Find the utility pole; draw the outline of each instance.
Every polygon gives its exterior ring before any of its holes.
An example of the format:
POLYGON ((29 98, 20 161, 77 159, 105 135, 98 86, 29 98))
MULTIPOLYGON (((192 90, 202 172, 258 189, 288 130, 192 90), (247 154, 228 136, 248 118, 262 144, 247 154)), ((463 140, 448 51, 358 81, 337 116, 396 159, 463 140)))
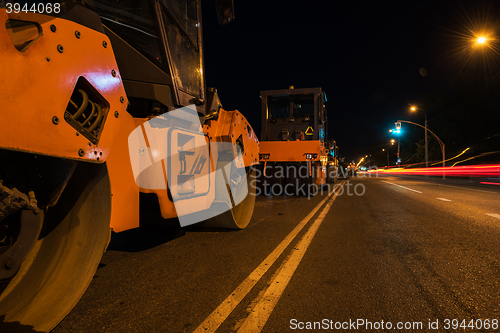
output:
POLYGON ((425 137, 425 152, 426 168, 428 168, 428 149, 427 130, 428 132, 427 119, 426 112, 420 108, 418 108, 415 106, 411 106, 411 111, 419 111, 423 113, 424 115, 425 123, 424 121, 425 137))
POLYGON ((382 149, 382 152, 386 152, 387 158, 387 165, 388 167, 390 163, 389 158, 389 152, 385 150, 387 149, 382 149))
POLYGON ((426 168, 428 168, 428 149, 427 132, 428 128, 427 127, 427 117, 425 112, 424 111, 425 121, 425 152, 426 168))
POLYGON ((400 157, 400 140, 398 136, 398 144, 397 159, 397 164, 399 165, 401 164, 400 157))
MULTIPOLYGON (((422 128, 425 128, 427 134, 427 131, 431 133, 437 140, 441 147, 442 155, 442 163, 443 179, 445 179, 445 160, 446 162, 445 155, 445 145, 443 141, 439 139, 436 134, 427 128, 417 123, 416 123, 409 121, 402 120, 398 120, 398 122, 402 122, 412 124, 418 126, 422 128)), ((399 147, 399 140, 398 142, 398 149, 399 147)))
MULTIPOLYGON (((398 136, 398 143, 397 160, 397 165, 399 165, 401 164, 400 155, 400 140, 398 136)), ((400 123, 399 121, 395 123, 396 127, 396 133, 398 133, 399 134, 401 130, 401 121, 400 123)))

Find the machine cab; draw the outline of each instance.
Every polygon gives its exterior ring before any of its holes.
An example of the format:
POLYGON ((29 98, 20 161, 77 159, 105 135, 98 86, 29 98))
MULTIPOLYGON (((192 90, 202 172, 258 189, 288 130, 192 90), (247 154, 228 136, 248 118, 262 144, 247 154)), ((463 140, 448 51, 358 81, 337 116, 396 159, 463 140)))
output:
POLYGON ((318 140, 324 142, 326 136, 326 123, 327 117, 324 105, 326 97, 320 88, 312 88, 294 89, 291 86, 290 89, 280 90, 261 91, 262 105, 262 130, 261 141, 295 141, 318 140))

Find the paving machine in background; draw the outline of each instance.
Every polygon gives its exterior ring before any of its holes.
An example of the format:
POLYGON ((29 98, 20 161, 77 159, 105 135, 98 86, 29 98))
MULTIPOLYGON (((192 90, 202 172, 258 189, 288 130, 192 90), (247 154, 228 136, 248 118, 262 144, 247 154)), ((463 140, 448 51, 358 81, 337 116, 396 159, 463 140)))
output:
POLYGON ((292 85, 289 89, 261 91, 260 95, 262 100, 262 131, 260 143, 259 186, 260 193, 275 195, 314 195, 327 180, 328 155, 330 150, 327 140, 328 135, 327 112, 325 108, 326 96, 321 88, 307 88, 295 89, 292 85))

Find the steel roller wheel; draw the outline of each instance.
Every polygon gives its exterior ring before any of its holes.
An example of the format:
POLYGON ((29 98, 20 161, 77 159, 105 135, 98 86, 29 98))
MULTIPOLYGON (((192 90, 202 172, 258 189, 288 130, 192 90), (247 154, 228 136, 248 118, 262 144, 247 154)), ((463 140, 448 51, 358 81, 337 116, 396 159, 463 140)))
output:
MULTIPOLYGON (((251 166, 250 168, 245 168, 246 176, 246 180, 239 183, 233 191, 227 189, 230 196, 232 196, 231 192, 236 193, 247 193, 246 197, 242 201, 238 200, 239 204, 233 205, 231 209, 206 221, 202 222, 203 227, 209 227, 229 229, 237 229, 235 230, 243 229, 247 227, 252 217, 255 205, 256 183, 256 170, 251 166), (246 191, 244 187, 248 187, 248 193, 246 191)), ((237 198, 232 198, 233 200, 237 198)))
MULTIPOLYGON (((87 288, 95 273, 109 240, 110 231, 109 226, 111 207, 110 185, 106 165, 93 165, 81 163, 76 169, 58 201, 53 207, 45 208, 39 218, 43 219, 43 226, 39 237, 31 250, 22 263, 20 269, 14 277, 0 282, 0 332, 49 331, 53 328, 71 311, 87 288)), ((21 219, 25 219, 33 213, 24 211, 21 219)), ((21 226, 27 221, 21 220, 21 226)))

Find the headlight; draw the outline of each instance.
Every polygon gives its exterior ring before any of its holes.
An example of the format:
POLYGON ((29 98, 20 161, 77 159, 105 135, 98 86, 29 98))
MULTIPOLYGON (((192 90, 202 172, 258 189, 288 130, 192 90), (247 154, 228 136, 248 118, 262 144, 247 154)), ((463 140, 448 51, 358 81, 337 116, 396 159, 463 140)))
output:
POLYGON ((310 160, 311 159, 316 159, 318 155, 319 154, 311 153, 307 153, 305 154, 306 158, 306 159, 310 160))

